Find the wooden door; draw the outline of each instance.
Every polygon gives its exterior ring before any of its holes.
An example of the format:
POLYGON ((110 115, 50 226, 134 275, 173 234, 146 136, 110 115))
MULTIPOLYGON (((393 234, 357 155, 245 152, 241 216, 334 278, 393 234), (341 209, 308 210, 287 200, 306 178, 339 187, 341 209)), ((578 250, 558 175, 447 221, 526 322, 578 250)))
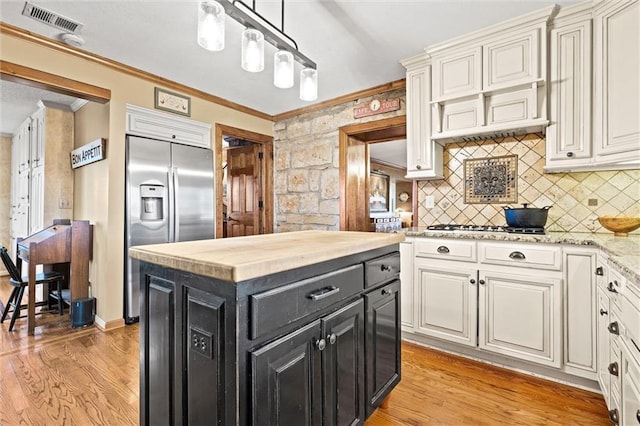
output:
POLYGON ((254 235, 263 233, 260 213, 261 205, 261 153, 259 144, 252 144, 251 146, 229 149, 227 153, 228 175, 228 186, 227 237, 254 235))
POLYGON ((349 137, 344 147, 345 166, 344 179, 344 192, 345 198, 349 200, 349 208, 340 213, 344 223, 342 230, 357 231, 369 231, 369 200, 368 195, 369 155, 368 145, 364 142, 349 137))

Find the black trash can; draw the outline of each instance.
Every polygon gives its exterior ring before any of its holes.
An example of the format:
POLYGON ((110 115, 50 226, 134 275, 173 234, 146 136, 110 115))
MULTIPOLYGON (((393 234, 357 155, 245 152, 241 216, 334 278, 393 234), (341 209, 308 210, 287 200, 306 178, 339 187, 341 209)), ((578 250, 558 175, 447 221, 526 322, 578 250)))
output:
POLYGON ((93 297, 78 299, 71 301, 71 324, 72 328, 76 328, 88 326, 94 323, 96 306, 96 299, 93 297))

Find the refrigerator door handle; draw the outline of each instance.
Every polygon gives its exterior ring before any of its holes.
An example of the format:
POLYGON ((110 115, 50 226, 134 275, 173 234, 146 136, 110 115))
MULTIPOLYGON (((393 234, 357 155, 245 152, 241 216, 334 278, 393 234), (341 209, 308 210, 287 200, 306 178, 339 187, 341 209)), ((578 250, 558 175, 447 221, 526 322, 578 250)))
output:
POLYGON ((174 204, 173 202, 174 210, 173 214, 174 224, 174 242, 180 241, 180 221, 179 198, 177 195, 179 194, 179 172, 177 167, 173 167, 173 192, 174 204))
POLYGON ((169 215, 168 232, 168 242, 175 242, 174 236, 175 224, 175 209, 174 202, 176 198, 175 193, 173 173, 173 169, 169 168, 167 175, 167 181, 169 186, 167 207, 169 215))

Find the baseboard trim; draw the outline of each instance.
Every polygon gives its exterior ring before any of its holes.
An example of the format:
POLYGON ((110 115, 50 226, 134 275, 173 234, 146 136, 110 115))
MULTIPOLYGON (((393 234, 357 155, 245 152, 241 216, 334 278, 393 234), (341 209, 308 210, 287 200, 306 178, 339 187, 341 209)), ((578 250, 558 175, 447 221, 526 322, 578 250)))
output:
POLYGON ((96 326, 101 330, 104 331, 108 331, 126 326, 123 318, 119 318, 119 319, 106 322, 102 319, 101 318, 96 316, 95 321, 96 326))

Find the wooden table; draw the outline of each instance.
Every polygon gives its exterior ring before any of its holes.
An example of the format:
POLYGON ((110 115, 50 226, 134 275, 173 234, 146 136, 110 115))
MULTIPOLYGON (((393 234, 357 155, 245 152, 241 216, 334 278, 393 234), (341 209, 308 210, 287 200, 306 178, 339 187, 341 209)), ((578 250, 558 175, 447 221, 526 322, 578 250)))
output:
POLYGON ((88 265, 91 255, 91 226, 88 221, 55 220, 53 225, 26 238, 18 241, 18 250, 16 266, 21 271, 23 261, 28 262, 28 283, 27 322, 28 334, 33 336, 35 327, 35 288, 36 266, 40 264, 49 265, 51 269, 61 272, 68 278, 70 293, 70 301, 88 297, 88 265))

